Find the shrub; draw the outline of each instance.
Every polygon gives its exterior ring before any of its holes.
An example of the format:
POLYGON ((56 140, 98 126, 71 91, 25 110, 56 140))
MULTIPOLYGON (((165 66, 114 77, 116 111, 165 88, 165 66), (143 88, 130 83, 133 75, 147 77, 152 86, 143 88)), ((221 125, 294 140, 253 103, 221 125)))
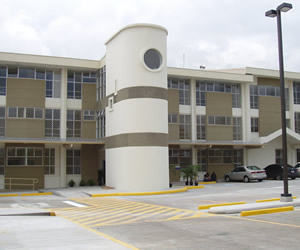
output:
POLYGON ((72 187, 76 185, 77 184, 73 181, 75 180, 70 180, 68 184, 71 188, 72 187))
POLYGON ((89 179, 88 182, 89 187, 90 186, 94 186, 95 185, 95 181, 93 179, 89 179))
POLYGON ((81 180, 79 184, 81 186, 86 186, 86 184, 84 180, 81 180))

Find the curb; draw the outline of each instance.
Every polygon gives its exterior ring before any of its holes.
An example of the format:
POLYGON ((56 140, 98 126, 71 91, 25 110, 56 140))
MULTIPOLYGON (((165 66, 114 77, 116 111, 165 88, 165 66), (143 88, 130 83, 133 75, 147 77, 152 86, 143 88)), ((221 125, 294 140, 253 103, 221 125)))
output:
POLYGON ((47 192, 49 193, 31 193, 15 194, 0 194, 0 197, 9 197, 24 196, 34 196, 49 195, 53 195, 53 193, 51 192, 47 192))
POLYGON ((92 194, 89 196, 94 197, 99 197, 116 196, 131 196, 148 195, 155 195, 166 194, 170 194, 184 192, 188 191, 190 189, 200 189, 205 187, 203 186, 192 186, 188 187, 185 187, 180 189, 163 191, 147 192, 128 193, 115 193, 97 194, 92 194))
POLYGON ((202 210, 211 208, 212 207, 227 206, 235 205, 246 204, 246 202, 236 202, 232 203, 228 203, 216 204, 206 205, 202 205, 198 206, 198 210, 202 210))
POLYGON ((286 207, 280 207, 276 208, 262 209, 257 210, 243 211, 240 212, 240 216, 251 216, 265 214, 275 213, 282 212, 293 211, 294 209, 294 207, 293 206, 290 206, 286 207))
POLYGON ((198 182, 198 184, 216 184, 218 182, 214 181, 210 181, 206 182, 198 182))
MULTIPOLYGON (((272 198, 272 199, 258 200, 256 200, 256 203, 266 202, 273 201, 280 201, 280 198, 272 198)), ((293 196, 293 199, 297 199, 297 197, 295 196, 293 196)))

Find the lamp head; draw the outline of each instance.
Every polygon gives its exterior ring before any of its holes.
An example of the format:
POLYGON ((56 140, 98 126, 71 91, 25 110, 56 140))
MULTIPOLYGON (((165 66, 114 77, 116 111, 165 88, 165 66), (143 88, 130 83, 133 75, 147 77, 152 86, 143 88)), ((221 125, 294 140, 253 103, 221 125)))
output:
POLYGON ((292 4, 288 3, 283 3, 277 7, 277 11, 286 12, 292 9, 292 4))
POLYGON ((277 11, 272 9, 268 11, 265 13, 265 16, 270 17, 276 17, 277 15, 277 11))

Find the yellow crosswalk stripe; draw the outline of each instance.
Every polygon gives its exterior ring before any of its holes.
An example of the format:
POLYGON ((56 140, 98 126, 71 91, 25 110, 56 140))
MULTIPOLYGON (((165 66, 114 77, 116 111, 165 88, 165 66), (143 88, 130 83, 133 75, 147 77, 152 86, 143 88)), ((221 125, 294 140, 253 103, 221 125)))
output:
POLYGON ((210 216, 212 215, 202 212, 185 209, 181 209, 164 206, 150 204, 120 199, 101 197, 97 198, 93 197, 94 198, 78 198, 73 200, 79 203, 87 205, 87 207, 81 208, 76 207, 70 208, 51 209, 51 211, 55 211, 58 216, 62 216, 68 219, 86 227, 93 228, 102 226, 126 224, 132 223, 156 221, 167 221, 176 220, 197 218, 210 216))

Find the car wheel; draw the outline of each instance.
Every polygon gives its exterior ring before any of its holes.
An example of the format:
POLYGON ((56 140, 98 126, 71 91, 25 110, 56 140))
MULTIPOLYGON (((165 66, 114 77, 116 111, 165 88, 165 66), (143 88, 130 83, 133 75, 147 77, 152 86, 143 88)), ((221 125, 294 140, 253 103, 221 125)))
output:
POLYGON ((248 183, 250 180, 248 176, 244 176, 243 182, 244 181, 246 183, 248 183))
POLYGON ((278 180, 282 180, 281 176, 279 175, 277 175, 276 178, 278 180))
POLYGON ((262 179, 257 180, 260 182, 261 182, 264 180, 262 179))
POLYGON ((228 176, 225 177, 225 182, 230 182, 230 177, 228 176))
POLYGON ((293 180, 297 177, 293 177, 291 179, 293 180))

